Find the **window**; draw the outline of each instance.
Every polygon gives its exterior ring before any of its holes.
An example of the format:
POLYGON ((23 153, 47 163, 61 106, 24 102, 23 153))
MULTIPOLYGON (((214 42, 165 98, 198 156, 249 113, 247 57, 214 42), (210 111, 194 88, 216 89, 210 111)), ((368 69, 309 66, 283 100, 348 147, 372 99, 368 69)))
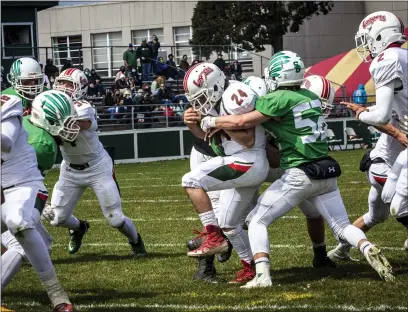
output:
POLYGON ((33 23, 2 23, 2 37, 3 59, 10 59, 22 57, 34 57, 34 55, 33 23))
POLYGON ((164 38, 163 33, 163 29, 161 28, 158 28, 154 29, 134 30, 132 32, 132 43, 137 46, 139 46, 144 38, 148 41, 147 42, 151 41, 153 35, 157 36, 160 43, 163 44, 164 38))
POLYGON ((82 69, 83 62, 82 47, 82 42, 81 35, 75 35, 77 36, 72 36, 56 37, 52 38, 52 47, 53 59, 54 65, 58 67, 60 71, 66 60, 70 58, 73 65, 78 68, 82 69))
POLYGON ((181 27, 177 27, 173 28, 174 32, 174 41, 176 48, 176 56, 175 54, 176 63, 178 64, 184 54, 188 55, 189 60, 190 65, 191 64, 192 56, 192 50, 189 44, 189 39, 193 38, 192 37, 192 28, 189 26, 185 26, 181 27))
POLYGON ((98 73, 102 77, 110 77, 114 76, 119 69, 122 64, 123 66, 123 53, 125 48, 122 43, 122 32, 111 32, 109 33, 92 34, 92 61, 93 67, 98 73))

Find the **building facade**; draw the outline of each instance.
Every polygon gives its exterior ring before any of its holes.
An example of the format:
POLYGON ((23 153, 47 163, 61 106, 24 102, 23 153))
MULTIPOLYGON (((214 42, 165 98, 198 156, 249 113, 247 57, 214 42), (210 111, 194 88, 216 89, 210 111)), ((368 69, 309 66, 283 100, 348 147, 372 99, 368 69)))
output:
MULTIPOLYGON (((118 68, 123 64, 122 55, 130 42, 138 46, 144 37, 149 41, 153 33, 157 35, 162 46, 160 54, 165 57, 170 53, 174 54, 177 63, 183 54, 188 54, 190 63, 193 56, 187 41, 192 37, 191 19, 196 2, 184 1, 143 2, 135 1, 131 2, 103 3, 51 8, 38 13, 39 47, 45 47, 39 49, 40 60, 45 61, 46 58, 53 58, 56 66, 62 66, 67 58, 71 58, 74 64, 87 68, 93 67, 103 76, 113 76, 118 68)), ((304 59, 306 66, 310 66, 320 61, 355 47, 354 36, 363 17, 372 12, 380 10, 392 11, 396 14, 407 24, 408 8, 407 2, 377 2, 349 1, 339 2, 335 1, 333 10, 326 16, 320 15, 305 21, 298 33, 290 33, 284 36, 284 49, 295 51, 304 59)), ((272 48, 268 45, 265 51, 256 54, 248 52, 231 54, 228 58, 236 58, 244 60, 250 59, 252 68, 254 74, 261 75, 268 59, 272 56, 272 48)))

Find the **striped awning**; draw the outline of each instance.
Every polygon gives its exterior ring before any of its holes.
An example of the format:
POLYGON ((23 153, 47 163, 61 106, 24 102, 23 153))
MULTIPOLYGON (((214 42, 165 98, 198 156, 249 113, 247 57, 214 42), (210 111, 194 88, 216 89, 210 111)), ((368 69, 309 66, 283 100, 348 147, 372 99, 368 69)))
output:
MULTIPOLYGON (((363 63, 357 54, 355 49, 350 50, 350 51, 340 54, 316 64, 306 69, 306 75, 318 75, 323 76, 332 82, 336 92, 336 97, 340 97, 343 95, 341 86, 344 86, 345 96, 350 97, 357 88, 359 84, 364 84, 368 96, 375 95, 375 88, 369 72, 370 63, 363 63)), ((403 44, 403 48, 408 48, 408 41, 403 44)), ((408 28, 406 28, 405 33, 408 37, 408 28)))

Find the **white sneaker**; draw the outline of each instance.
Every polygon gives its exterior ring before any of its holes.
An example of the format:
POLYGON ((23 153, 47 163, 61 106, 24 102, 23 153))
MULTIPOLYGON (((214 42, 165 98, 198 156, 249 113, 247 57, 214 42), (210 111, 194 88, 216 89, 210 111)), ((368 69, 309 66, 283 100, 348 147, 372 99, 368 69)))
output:
POLYGON ((393 282, 396 278, 392 275, 393 271, 393 270, 391 266, 388 261, 382 253, 380 249, 374 245, 370 246, 372 247, 367 248, 364 250, 364 254, 367 260, 372 267, 376 270, 380 277, 386 281, 387 282, 393 282))
POLYGON ((255 278, 250 281, 246 284, 240 287, 241 288, 247 289, 254 288, 259 288, 268 287, 272 286, 272 281, 270 276, 265 276, 265 274, 259 273, 258 273, 255 278))
POLYGON ((351 248, 351 246, 347 245, 339 244, 336 248, 328 252, 327 255, 333 262, 344 261, 350 261, 357 262, 360 260, 352 258, 349 253, 351 248))

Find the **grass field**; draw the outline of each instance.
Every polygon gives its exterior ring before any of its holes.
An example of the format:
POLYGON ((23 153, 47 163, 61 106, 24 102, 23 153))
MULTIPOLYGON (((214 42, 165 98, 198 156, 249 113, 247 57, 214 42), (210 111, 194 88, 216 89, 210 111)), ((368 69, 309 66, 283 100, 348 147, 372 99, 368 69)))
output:
MULTIPOLYGON (((79 218, 89 220, 91 227, 79 252, 70 256, 67 251, 68 234, 65 229, 48 227, 54 240, 52 256, 60 281, 69 293, 77 311, 272 311, 408 311, 408 270, 407 266, 408 254, 402 247, 407 234, 400 224, 391 218, 368 233, 368 238, 380 246, 395 269, 396 283, 390 284, 381 281, 376 273, 357 251, 353 250, 352 255, 360 259, 358 263, 342 264, 336 269, 314 269, 311 264, 313 254, 307 234, 305 220, 297 208, 269 227, 273 287, 267 289, 241 290, 238 286, 225 284, 213 285, 191 280, 196 268, 196 262, 186 256, 185 241, 192 236, 192 229, 200 229, 200 223, 180 185, 182 175, 190 169, 188 160, 162 162, 116 166, 116 173, 121 187, 124 211, 135 223, 145 242, 150 257, 134 260, 130 254, 130 249, 125 238, 106 224, 93 193, 88 190, 74 213, 79 218)), ((331 153, 342 164, 343 174, 339 179, 340 190, 352 222, 367 209, 368 186, 364 174, 358 171, 358 164, 364 151, 348 151, 331 153)), ((26 265, 2 295, 5 305, 19 312, 30 311, 51 311, 48 299, 30 265, 26 265)), ((227 263, 216 264, 219 275, 227 281, 233 278, 241 263, 235 254, 227 263)), ((51 190, 58 177, 58 171, 52 171, 46 179, 47 187, 51 190)), ((331 233, 326 231, 327 245, 333 247, 336 243, 331 233)))

